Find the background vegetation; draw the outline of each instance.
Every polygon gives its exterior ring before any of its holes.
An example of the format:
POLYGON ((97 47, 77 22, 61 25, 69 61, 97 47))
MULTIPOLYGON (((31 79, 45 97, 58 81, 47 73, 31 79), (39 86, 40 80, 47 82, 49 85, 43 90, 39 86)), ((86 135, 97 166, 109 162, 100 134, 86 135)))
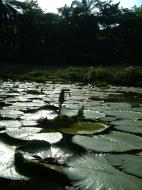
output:
POLYGON ((88 83, 94 84, 99 87, 104 87, 104 88, 108 87, 109 84, 116 85, 142 87, 142 68, 138 67, 139 68, 129 67, 122 67, 118 69, 118 66, 117 69, 110 67, 83 67, 85 68, 77 67, 67 67, 69 68, 48 69, 43 70, 41 69, 32 70, 30 71, 20 72, 14 71, 16 72, 10 71, 0 71, 0 79, 4 80, 8 80, 11 79, 15 81, 19 80, 20 81, 28 81, 43 82, 50 81, 54 82, 73 83, 89 84, 88 83))
POLYGON ((73 1, 70 7, 66 5, 58 9, 58 14, 43 12, 38 5, 37 1, 29 1, 21 2, 14 0, 0 0, 0 63, 7 62, 14 62, 30 64, 33 63, 39 64, 63 66, 78 65, 84 66, 108 65, 129 64, 136 65, 141 64, 142 56, 140 48, 142 41, 142 6, 129 9, 120 8, 119 3, 114 3, 110 0, 103 2, 99 0, 85 0, 79 1, 77 0, 73 1))

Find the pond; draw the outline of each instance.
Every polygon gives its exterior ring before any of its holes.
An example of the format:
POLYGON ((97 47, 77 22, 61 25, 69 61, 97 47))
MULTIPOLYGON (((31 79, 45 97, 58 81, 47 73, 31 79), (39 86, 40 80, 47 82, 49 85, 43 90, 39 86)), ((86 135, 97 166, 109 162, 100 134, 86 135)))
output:
POLYGON ((69 84, 55 83, 49 82, 45 83, 27 82, 16 82, 10 81, 0 81, 0 189, 6 190, 11 189, 19 189, 56 190, 75 190, 79 189, 84 190, 142 190, 142 88, 115 86, 109 86, 106 88, 99 88, 94 85, 69 84), (59 116, 59 99, 62 89, 64 89, 64 99, 61 104, 61 112, 59 116))

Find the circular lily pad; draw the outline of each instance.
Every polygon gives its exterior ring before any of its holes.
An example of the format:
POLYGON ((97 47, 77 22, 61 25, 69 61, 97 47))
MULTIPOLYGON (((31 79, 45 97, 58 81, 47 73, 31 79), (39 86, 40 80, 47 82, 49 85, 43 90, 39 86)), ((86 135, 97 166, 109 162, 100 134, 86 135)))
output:
POLYGON ((41 131, 42 130, 41 128, 31 127, 22 127, 20 128, 6 128, 6 133, 10 136, 17 139, 21 139, 24 140, 29 137, 29 139, 32 135, 37 133, 41 131))
POLYGON ((27 127, 24 127, 20 128, 8 128, 6 129, 6 133, 10 136, 17 139, 25 140, 29 141, 34 140, 46 141, 50 143, 51 144, 59 142, 62 138, 63 137, 61 133, 57 132, 43 133, 39 133, 42 129, 43 128, 27 127))
POLYGON ((110 123, 115 126, 113 127, 117 129, 119 130, 128 132, 137 133, 142 133, 142 121, 140 120, 117 120, 119 121, 114 121, 110 123))
POLYGON ((130 120, 133 120, 142 119, 142 113, 140 112, 126 111, 116 111, 118 112, 114 111, 113 111, 104 112, 107 114, 105 115, 112 116, 116 117, 116 119, 123 119, 128 120, 126 119, 130 120))
MULTIPOLYGON (((87 109, 89 110, 85 110, 84 109, 83 114, 85 118, 86 119, 90 119, 95 120, 101 118, 105 116, 105 114, 101 113, 98 111, 91 110, 87 109)), ((68 109, 64 107, 61 109, 61 114, 64 115, 66 115, 70 117, 75 116, 77 116, 78 112, 77 108, 76 110, 74 109, 68 109)))
POLYGON ((22 123, 18 120, 1 120, 0 123, 0 128, 4 128, 2 127, 7 128, 21 128, 22 127, 22 123))
POLYGON ((47 142, 34 140, 27 143, 27 144, 16 149, 15 160, 16 167, 19 172, 24 174, 27 176, 37 176, 41 177, 41 176, 50 180, 56 179, 56 182, 61 179, 60 177, 62 169, 66 164, 68 159, 73 156, 73 152, 67 147, 60 147, 53 145, 51 145, 47 142))
POLYGON ((98 112, 100 111, 88 110, 84 110, 84 115, 85 119, 90 119, 94 120, 99 119, 105 117, 105 114, 103 113, 98 112))
POLYGON ((69 127, 59 128, 58 130, 61 132, 71 134, 92 134, 104 131, 105 130, 109 127, 105 125, 100 123, 86 122, 77 122, 75 123, 74 123, 70 126, 69 127))
POLYGON ((105 156, 106 158, 109 162, 110 163, 114 166, 116 167, 122 171, 123 171, 130 174, 140 177, 142 177, 142 156, 137 156, 128 154, 118 155, 117 155, 110 154, 105 156))
POLYGON ((77 144, 85 148, 86 149, 92 150, 100 152, 123 152, 133 150, 138 150, 142 149, 142 138, 138 136, 126 133, 120 132, 116 132, 114 131, 109 134, 99 135, 98 136, 94 135, 93 137, 77 135, 72 138, 72 141, 77 144))
POLYGON ((52 119, 54 119, 57 115, 58 114, 54 111, 50 110, 40 110, 34 113, 27 113, 22 116, 21 119, 26 120, 36 120, 36 121, 43 118, 52 119))
POLYGON ((109 162, 111 164, 116 167, 122 171, 123 171, 130 174, 140 177, 142 177, 142 156, 137 156, 129 154, 121 154, 119 155, 109 154, 105 156, 106 158, 109 162))
POLYGON ((16 119, 20 118, 20 116, 24 114, 22 113, 24 112, 11 110, 3 109, 5 110, 0 110, 0 116, 3 118, 12 119, 16 119))
POLYGON ((113 167, 112 166, 105 158, 105 156, 101 154, 101 155, 88 154, 80 157, 78 157, 72 160, 68 163, 68 167, 64 168, 64 173, 68 176, 77 189, 84 190, 127 190, 125 189, 134 190, 140 190, 142 186, 142 180, 138 178, 128 174, 121 172, 113 167))
POLYGON ((14 156, 16 147, 11 146, 7 145, 2 142, 0 142, 0 177, 3 178, 14 180, 27 180, 28 178, 18 173, 15 168, 14 160, 14 156))

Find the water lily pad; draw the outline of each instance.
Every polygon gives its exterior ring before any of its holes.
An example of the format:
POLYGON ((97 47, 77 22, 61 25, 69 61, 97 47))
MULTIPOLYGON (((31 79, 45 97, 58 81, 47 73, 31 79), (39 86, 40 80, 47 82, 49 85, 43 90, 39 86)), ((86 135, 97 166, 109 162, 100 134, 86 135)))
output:
POLYGON ((42 101, 38 101, 40 102, 17 102, 12 104, 13 107, 15 107, 15 109, 22 110, 28 110, 37 109, 41 107, 47 105, 42 101))
POLYGON ((0 128, 21 128, 22 127, 22 123, 18 120, 1 120, 0 123, 0 128))
POLYGON ((47 120, 47 125, 48 123, 47 128, 49 124, 49 127, 51 124, 51 128, 55 127, 59 128, 60 127, 67 126, 65 127, 72 125, 70 124, 74 123, 74 121, 71 117, 64 115, 60 115, 56 117, 52 120, 47 120))
MULTIPOLYGON (((85 110, 84 109, 83 114, 86 120, 87 119, 93 119, 91 120, 95 119, 94 120, 101 118, 105 116, 105 114, 98 112, 100 111, 89 110, 85 110)), ((77 116, 78 112, 77 108, 76 110, 74 109, 68 109, 64 107, 61 109, 61 114, 64 115, 66 115, 70 117, 75 116, 77 116)))
POLYGON ((75 116, 77 115, 78 111, 77 109, 71 109, 64 107, 62 107, 61 111, 61 115, 66 115, 70 117, 75 116))
POLYGON ((10 97, 19 96, 20 94, 21 93, 13 92, 5 92, 1 93, 1 96, 10 97))
POLYGON ((105 117, 105 114, 103 113, 98 112, 100 111, 88 110, 84 110, 84 115, 85 119, 93 119, 91 120, 95 119, 93 120, 99 119, 105 117))
POLYGON ((54 111, 50 110, 40 110, 34 113, 27 113, 22 116, 21 119, 26 120, 38 120, 44 118, 50 119, 54 119, 57 115, 58 114, 54 111))
POLYGON ((59 142, 62 138, 62 134, 58 132, 42 133, 37 133, 39 132, 43 129, 42 128, 28 127, 24 127, 20 128, 8 128, 6 129, 6 133, 10 136, 17 139, 25 140, 29 141, 34 140, 41 140, 49 142, 51 144, 59 142))
POLYGON ((130 132, 135 133, 142 133, 142 121, 140 120, 133 120, 135 121, 131 120, 117 120, 119 121, 114 121, 110 123, 115 126, 113 127, 117 129, 118 129, 118 130, 130 132))
POLYGON ((67 148, 62 148, 52 145, 51 145, 47 142, 43 141, 39 141, 33 140, 25 145, 16 149, 15 160, 15 164, 18 171, 22 174, 22 173, 27 176, 43 178, 43 177, 49 179, 47 180, 51 180, 56 179, 56 182, 64 177, 64 180, 66 179, 65 175, 61 173, 63 169, 64 165, 66 165, 67 159, 73 155, 73 153, 67 148))
POLYGON ((25 140, 26 138, 30 138, 32 135, 37 133, 41 131, 42 130, 41 128, 31 127, 22 127, 20 128, 6 128, 6 133, 10 136, 14 138, 19 139, 25 140))
POLYGON ((33 120, 21 120, 23 128, 24 127, 34 127, 38 125, 38 122, 33 120))
POLYGON ((77 122, 68 127, 61 128, 57 129, 61 132, 71 134, 92 134, 97 133, 103 131, 109 127, 105 125, 100 123, 86 122, 77 122))
POLYGON ((43 160, 43 163, 46 164, 54 164, 55 161, 59 162, 58 163, 58 165, 62 165, 66 164, 67 160, 74 155, 74 153, 70 148, 69 146, 63 145, 65 146, 60 145, 56 146, 57 145, 52 145, 49 143, 45 141, 40 141, 35 140, 31 141, 25 145, 18 148, 17 151, 22 151, 23 156, 27 159, 36 160, 40 162, 43 160))
POLYGON ((99 135, 98 136, 94 135, 93 137, 83 136, 77 135, 73 137, 72 141, 77 144, 85 148, 86 149, 102 152, 123 152, 131 150, 137 150, 142 149, 142 138, 135 135, 130 134, 121 132, 116 132, 114 131, 109 134, 99 135))
POLYGON ((14 180, 27 180, 28 178, 24 176, 23 176, 18 173, 17 172, 15 168, 14 161, 14 156, 16 147, 14 147, 7 145, 2 142, 0 142, 0 177, 3 178, 14 180))
POLYGON ((24 140, 41 140, 49 142, 51 144, 53 144, 59 142, 63 137, 61 133, 57 132, 51 132, 49 133, 42 133, 34 134, 33 136, 29 137, 28 137, 24 140))
POLYGON ((112 165, 125 172, 139 177, 142 177, 142 156, 138 156, 127 154, 120 155, 116 155, 110 154, 111 155, 106 155, 106 158, 112 165))
POLYGON ((20 118, 21 115, 23 115, 23 112, 19 111, 9 110, 4 109, 6 110, 0 110, 0 116, 3 118, 12 119, 16 119, 20 118))
POLYGON ((140 112, 125 111, 116 111, 118 112, 114 111, 109 111, 104 113, 106 113, 106 115, 117 117, 115 118, 120 119, 125 119, 128 120, 126 119, 131 120, 142 119, 142 113, 140 112))
POLYGON ((113 111, 123 111, 121 110, 126 111, 131 111, 131 104, 125 103, 120 103, 111 102, 107 103, 103 103, 100 107, 99 105, 98 110, 97 107, 95 107, 96 109, 95 110, 104 112, 105 114, 106 111, 110 111, 111 109, 111 113, 113 111))
POLYGON ((134 190, 140 190, 142 186, 142 180, 136 177, 121 172, 110 165, 103 155, 98 155, 88 154, 81 157, 79 157, 68 163, 68 167, 64 169, 65 174, 67 175, 72 182, 78 189, 83 190, 87 189, 88 190, 99 190, 103 189, 108 190, 127 190, 125 189, 134 190))
POLYGON ((117 118, 113 117, 109 116, 111 117, 107 116, 100 119, 102 120, 100 121, 109 122, 116 120, 116 119, 117 118))

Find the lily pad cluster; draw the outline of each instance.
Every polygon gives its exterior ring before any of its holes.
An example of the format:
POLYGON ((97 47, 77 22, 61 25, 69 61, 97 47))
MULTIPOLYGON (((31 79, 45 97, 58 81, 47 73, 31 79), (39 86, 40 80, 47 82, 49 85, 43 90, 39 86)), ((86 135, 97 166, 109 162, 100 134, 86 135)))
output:
POLYGON ((20 82, 6 81, 8 82, 1 82, 0 93, 1 96, 0 103, 0 189, 5 190, 13 189, 62 190, 132 190, 141 190, 142 184, 142 158, 141 154, 142 150, 142 103, 139 96, 142 94, 142 89, 138 88, 113 87, 111 86, 107 89, 100 89, 92 85, 81 86, 78 84, 63 84, 20 82), (139 97, 138 101, 132 103, 132 95, 139 97), (129 90, 131 94, 131 98, 128 97, 129 90), (115 95, 117 100, 115 102, 115 95))

